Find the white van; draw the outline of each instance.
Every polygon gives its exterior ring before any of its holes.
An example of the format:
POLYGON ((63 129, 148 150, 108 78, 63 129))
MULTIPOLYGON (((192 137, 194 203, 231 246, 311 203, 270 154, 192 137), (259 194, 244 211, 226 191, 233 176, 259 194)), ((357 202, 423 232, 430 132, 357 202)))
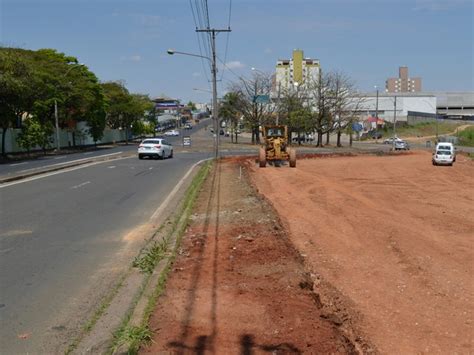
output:
POLYGON ((432 165, 448 165, 452 166, 456 159, 455 148, 453 144, 448 142, 441 142, 436 144, 435 150, 432 157, 432 165))

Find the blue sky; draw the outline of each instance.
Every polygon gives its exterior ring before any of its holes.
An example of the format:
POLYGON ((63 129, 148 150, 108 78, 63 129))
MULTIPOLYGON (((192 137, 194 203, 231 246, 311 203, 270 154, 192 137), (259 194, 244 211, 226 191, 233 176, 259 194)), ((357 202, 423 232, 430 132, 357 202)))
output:
MULTIPOLYGON (((279 58, 290 58, 293 48, 304 49, 305 56, 320 59, 323 70, 340 70, 354 79, 360 90, 369 91, 376 85, 383 88, 386 78, 398 76, 398 66, 408 65, 411 77, 422 77, 424 91, 473 91, 474 0, 212 0, 208 0, 210 27, 226 28, 229 21, 229 5, 232 4, 230 23, 231 34, 218 34, 217 51, 220 60, 233 70, 220 70, 219 96, 237 76, 251 76, 251 67, 270 72, 279 58)), ((191 4, 205 2, 190 0, 0 0, 0 41, 2 45, 31 49, 54 48, 76 57, 90 68, 102 81, 123 80, 131 92, 146 93, 153 97, 163 94, 184 100, 209 101, 210 93, 193 89, 211 90, 209 67, 198 58, 179 55, 170 56, 165 53, 168 48, 191 53, 200 53, 191 4)))

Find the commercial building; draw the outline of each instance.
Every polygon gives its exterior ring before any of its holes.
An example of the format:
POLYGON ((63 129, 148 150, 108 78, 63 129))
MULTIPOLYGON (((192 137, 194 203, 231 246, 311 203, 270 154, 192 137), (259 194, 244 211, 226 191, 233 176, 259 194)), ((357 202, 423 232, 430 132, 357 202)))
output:
POLYGON ((443 118, 450 119, 474 120, 474 92, 430 92, 429 94, 436 96, 437 100, 437 114, 443 118))
POLYGON ((275 75, 275 83, 274 92, 282 91, 283 92, 306 87, 311 82, 319 79, 320 71, 320 63, 318 59, 305 58, 303 50, 299 49, 295 49, 292 55, 292 59, 280 59, 277 61, 275 75))
POLYGON ((421 92, 422 88, 422 79, 418 77, 414 78, 410 78, 408 75, 408 66, 399 67, 399 78, 388 78, 386 81, 386 91, 390 93, 398 93, 417 92, 421 92))
POLYGON ((377 117, 387 122, 408 122, 409 117, 419 117, 436 118, 437 99, 435 95, 422 93, 378 93, 367 93, 357 96, 361 98, 361 107, 358 112, 362 119, 373 117, 377 117))

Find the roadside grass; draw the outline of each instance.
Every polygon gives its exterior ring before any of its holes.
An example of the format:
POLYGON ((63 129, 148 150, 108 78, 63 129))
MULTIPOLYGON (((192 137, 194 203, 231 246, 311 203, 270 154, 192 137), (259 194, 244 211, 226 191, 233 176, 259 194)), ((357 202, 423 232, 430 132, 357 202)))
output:
POLYGON ((456 134, 459 140, 459 145, 464 146, 474 147, 474 125, 472 126, 467 128, 461 131, 456 134))
MULTIPOLYGON (((400 137, 414 137, 435 136, 438 131, 438 135, 443 135, 454 132, 459 126, 463 125, 462 123, 440 122, 427 122, 425 123, 420 123, 412 126, 404 125, 396 128, 397 135, 400 137)), ((388 136, 392 136, 392 131, 389 127, 386 132, 388 136)))
POLYGON ((168 249, 169 239, 164 239, 158 241, 154 241, 153 243, 144 255, 137 256, 133 262, 132 266, 138 268, 143 272, 150 274, 152 273, 154 269, 158 262, 164 258, 166 254, 168 249))
MULTIPOLYGON (((158 299, 165 289, 167 279, 171 270, 184 233, 189 223, 189 218, 202 185, 206 179, 212 166, 212 162, 206 162, 199 170, 186 192, 183 202, 171 221, 168 221, 168 227, 161 241, 156 241, 139 256, 134 260, 133 265, 149 275, 146 283, 148 283, 154 270, 161 261, 166 263, 158 278, 157 283, 147 301, 140 325, 134 325, 130 324, 133 310, 129 312, 122 323, 121 327, 114 333, 114 339, 110 349, 110 354, 116 353, 119 348, 126 348, 127 354, 136 354, 141 346, 148 344, 152 341, 152 334, 148 327, 149 319, 155 308, 158 299)), ((135 301, 133 309, 146 288, 143 286, 140 294, 135 301)))
POLYGON ((117 347, 126 344, 128 348, 127 354, 137 354, 141 344, 148 344, 152 342, 152 333, 150 329, 146 326, 142 326, 138 327, 134 326, 126 326, 117 333, 115 335, 117 342, 117 347))

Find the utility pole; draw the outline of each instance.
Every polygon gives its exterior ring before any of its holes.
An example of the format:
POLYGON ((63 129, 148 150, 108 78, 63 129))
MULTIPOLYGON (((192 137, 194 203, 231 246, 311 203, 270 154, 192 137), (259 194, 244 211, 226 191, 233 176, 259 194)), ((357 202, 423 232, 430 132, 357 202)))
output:
POLYGON ((215 41, 216 33, 225 32, 231 32, 230 27, 226 29, 209 29, 211 28, 203 29, 196 29, 196 32, 205 32, 211 34, 211 46, 212 50, 211 65, 212 79, 213 107, 212 111, 213 115, 213 120, 214 134, 216 135, 214 143, 215 145, 215 158, 218 158, 219 144, 219 123, 218 112, 217 93, 217 89, 216 85, 217 81, 216 77, 217 77, 216 52, 216 46, 215 41))
POLYGON ((375 115, 376 115, 375 119, 376 119, 375 131, 376 143, 378 142, 378 104, 379 94, 379 90, 377 86, 375 86, 376 92, 376 111, 375 115))
POLYGON ((397 96, 395 96, 394 99, 394 114, 393 131, 393 149, 395 152, 395 146, 396 128, 396 112, 397 96))
POLYGON ((278 87, 277 108, 277 112, 276 125, 279 125, 280 111, 280 93, 281 87, 281 83, 279 80, 278 87))

